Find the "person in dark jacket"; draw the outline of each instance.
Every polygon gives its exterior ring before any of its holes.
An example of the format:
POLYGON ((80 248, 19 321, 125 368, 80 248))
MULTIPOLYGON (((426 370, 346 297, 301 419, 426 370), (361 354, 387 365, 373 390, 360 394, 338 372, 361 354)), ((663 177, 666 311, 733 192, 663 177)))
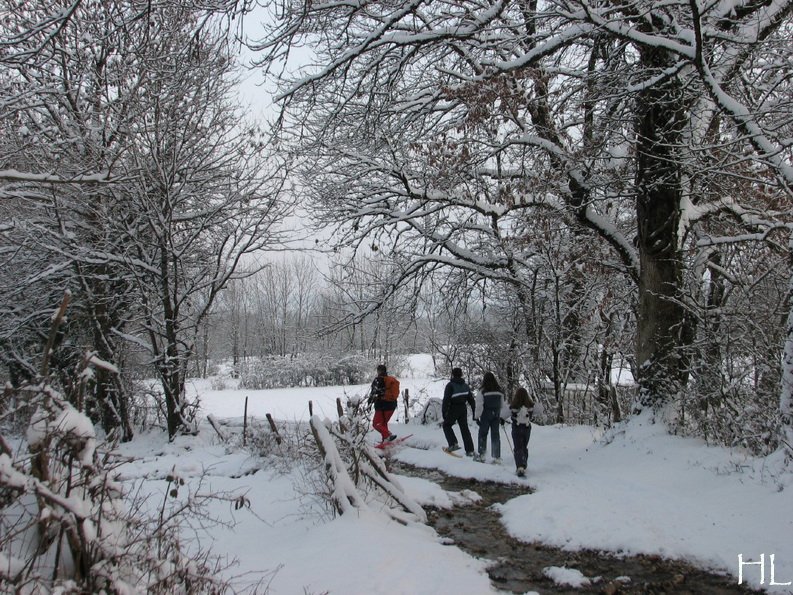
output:
POLYGON ((524 477, 526 469, 528 456, 528 447, 531 431, 531 420, 533 415, 535 403, 525 388, 519 387, 516 391, 510 403, 510 408, 512 428, 512 434, 514 449, 514 456, 516 467, 516 472, 519 477, 524 477))
POLYGON ((474 397, 469 387, 463 379, 463 371, 456 366, 452 371, 450 382, 446 385, 442 402, 442 415, 443 421, 442 428, 448 444, 447 451, 452 452, 460 449, 453 427, 456 422, 459 426, 467 457, 474 455, 474 446, 467 419, 467 410, 469 406, 473 414, 475 407, 474 397))
POLYGON ((486 450, 488 433, 490 433, 492 462, 496 464, 501 463, 499 424, 503 424, 509 416, 509 412, 504 393, 492 372, 484 373, 481 389, 476 393, 474 419, 479 424, 478 439, 478 453, 474 456, 475 460, 483 462, 486 450))

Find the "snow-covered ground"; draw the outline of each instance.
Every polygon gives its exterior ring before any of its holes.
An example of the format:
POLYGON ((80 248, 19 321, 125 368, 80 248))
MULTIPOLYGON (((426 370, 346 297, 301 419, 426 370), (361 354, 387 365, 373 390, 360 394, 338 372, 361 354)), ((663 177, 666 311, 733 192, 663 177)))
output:
MULTIPOLYGON (((391 429, 400 435, 413 434, 396 456, 403 461, 458 476, 507 482, 524 482, 536 490, 497 507, 509 532, 521 540, 540 541, 573 550, 585 547, 628 554, 655 553, 726 573, 774 593, 793 593, 793 568, 793 478, 790 473, 780 475, 775 459, 757 460, 741 452, 704 446, 700 441, 669 436, 659 426, 634 420, 626 427, 604 435, 591 427, 533 426, 527 479, 517 479, 509 446, 502 436, 502 465, 492 465, 451 457, 440 451, 445 439, 437 425, 404 424, 402 412, 391 429)), ((419 524, 403 525, 374 512, 331 519, 299 465, 286 474, 266 467, 249 476, 244 473, 262 466, 258 457, 226 449, 208 427, 197 437, 181 437, 171 444, 159 432, 142 435, 122 449, 138 459, 122 468, 125 479, 148 478, 144 492, 166 491, 164 476, 174 468, 180 477, 204 477, 202 491, 223 491, 245 496, 251 505, 237 510, 227 503, 215 503, 211 513, 235 524, 195 533, 202 545, 239 562, 228 574, 238 576, 238 587, 261 579, 272 594, 480 594, 494 591, 484 569, 487 563, 444 543, 431 528, 419 524)), ((276 420, 307 421, 309 400, 318 414, 336 419, 335 397, 364 394, 367 386, 257 391, 229 389, 212 391, 210 382, 193 383, 204 413, 219 418, 241 418, 247 395, 249 416, 263 417, 270 412, 276 420)), ((428 358, 413 359, 412 372, 400 378, 403 387, 421 398, 440 397, 446 380, 432 378, 428 358)), ((450 494, 427 480, 399 477, 404 489, 420 503, 449 507, 460 494, 450 494)), ((548 569, 545 573, 562 583, 585 579, 575 569, 548 569)))

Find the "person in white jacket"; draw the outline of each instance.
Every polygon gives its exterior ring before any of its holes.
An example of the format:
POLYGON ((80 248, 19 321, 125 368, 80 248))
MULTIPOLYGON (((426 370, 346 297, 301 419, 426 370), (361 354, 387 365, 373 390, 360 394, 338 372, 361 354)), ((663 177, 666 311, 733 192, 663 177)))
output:
POLYGON ((493 373, 488 371, 484 374, 481 388, 476 392, 474 419, 479 424, 478 441, 478 452, 473 458, 478 461, 484 461, 486 450, 488 433, 490 433, 492 462, 497 464, 501 463, 499 424, 503 425, 510 414, 504 393, 493 373))

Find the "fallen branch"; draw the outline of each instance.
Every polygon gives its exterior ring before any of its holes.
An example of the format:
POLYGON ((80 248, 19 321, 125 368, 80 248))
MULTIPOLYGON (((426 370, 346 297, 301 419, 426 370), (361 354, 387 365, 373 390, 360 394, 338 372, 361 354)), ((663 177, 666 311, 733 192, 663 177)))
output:
MULTIPOLYGON (((414 500, 410 498, 392 476, 388 473, 374 468, 366 462, 362 462, 360 465, 361 472, 396 502, 406 511, 414 515, 419 522, 426 523, 428 518, 423 508, 414 500)), ((404 521, 400 516, 396 516, 388 512, 395 520, 404 521)))
POLYGON ((209 414, 207 417, 207 419, 210 424, 224 443, 228 441, 228 438, 219 426, 219 423, 213 415, 209 414))
MULTIPOLYGON (((357 483, 362 477, 368 480, 414 518, 408 518, 400 511, 392 509, 387 510, 387 514, 393 519, 403 523, 413 520, 426 523, 427 519, 426 513, 418 503, 407 495, 397 480, 387 469, 384 463, 372 446, 365 441, 364 434, 358 435, 356 439, 340 425, 339 429, 326 427, 323 423, 320 437, 314 432, 320 452, 328 465, 332 466, 331 477, 334 483, 337 477, 342 477, 343 485, 334 487, 334 500, 338 498, 338 492, 354 490, 357 499, 364 500, 357 488, 357 483), (334 438, 344 444, 353 456, 354 480, 341 457, 334 438), (339 468, 343 469, 343 477, 339 468)), ((320 423, 317 418, 312 417, 312 432, 316 423, 320 423)), ((342 513, 340 506, 336 505, 337 510, 342 513)), ((347 501, 354 501, 348 497, 347 501)))
POLYGON ((342 515, 355 509, 368 509, 368 506, 350 477, 330 433, 318 416, 312 416, 310 422, 311 429, 319 450, 325 462, 325 467, 333 486, 331 498, 338 513, 342 515))

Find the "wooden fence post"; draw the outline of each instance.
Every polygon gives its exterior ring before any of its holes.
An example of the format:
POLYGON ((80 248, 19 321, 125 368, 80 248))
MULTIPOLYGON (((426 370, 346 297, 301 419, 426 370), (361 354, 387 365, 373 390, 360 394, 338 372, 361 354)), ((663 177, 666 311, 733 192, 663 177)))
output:
POLYGON ((247 446, 246 445, 247 425, 248 396, 246 396, 245 399, 244 411, 243 432, 243 447, 247 446))
POLYGON ((266 413, 266 417, 269 423, 271 429, 275 435, 277 444, 281 445, 282 441, 279 433, 274 421, 270 413, 266 413))
POLYGON ((339 425, 342 432, 347 432, 347 427, 343 420, 344 420, 344 410, 341 402, 341 398, 337 396, 336 401, 337 411, 339 419, 339 425))

